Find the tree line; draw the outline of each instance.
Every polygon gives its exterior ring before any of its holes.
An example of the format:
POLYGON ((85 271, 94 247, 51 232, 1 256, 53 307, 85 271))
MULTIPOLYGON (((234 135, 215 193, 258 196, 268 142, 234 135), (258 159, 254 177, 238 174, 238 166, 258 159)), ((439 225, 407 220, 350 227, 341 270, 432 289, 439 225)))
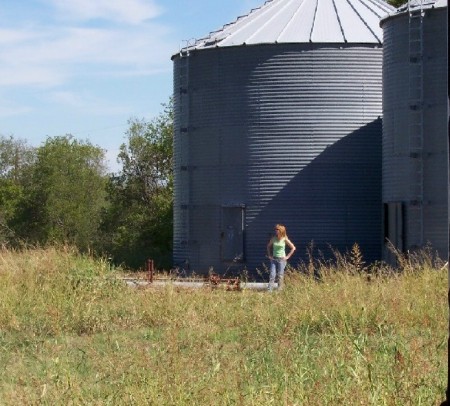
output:
POLYGON ((154 120, 130 119, 125 142, 121 145, 117 159, 122 168, 116 173, 107 173, 105 150, 86 141, 79 140, 68 134, 63 136, 49 137, 38 147, 30 147, 26 140, 0 135, 0 245, 16 248, 27 246, 45 246, 51 244, 67 244, 75 246, 81 251, 109 257, 115 263, 134 268, 142 266, 147 258, 154 258, 158 267, 169 267, 171 263, 173 219, 173 172, 172 168, 173 144, 173 108, 171 101, 163 106, 163 111, 154 120))

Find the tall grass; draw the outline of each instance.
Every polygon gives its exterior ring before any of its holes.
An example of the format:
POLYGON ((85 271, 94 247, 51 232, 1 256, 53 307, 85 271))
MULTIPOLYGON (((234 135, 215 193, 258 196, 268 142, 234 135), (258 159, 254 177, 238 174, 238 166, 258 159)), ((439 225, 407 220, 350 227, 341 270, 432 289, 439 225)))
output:
POLYGON ((164 288, 136 289, 128 287, 117 279, 118 271, 111 270, 107 262, 80 255, 69 249, 48 248, 23 251, 0 250, 0 404, 90 405, 437 405, 443 400, 446 384, 447 337, 448 333, 447 271, 427 259, 413 262, 399 273, 367 271, 357 255, 342 256, 338 269, 323 263, 312 264, 321 276, 319 281, 301 270, 288 272, 285 290, 273 294, 253 291, 232 292, 206 289, 186 290, 169 285, 164 288))

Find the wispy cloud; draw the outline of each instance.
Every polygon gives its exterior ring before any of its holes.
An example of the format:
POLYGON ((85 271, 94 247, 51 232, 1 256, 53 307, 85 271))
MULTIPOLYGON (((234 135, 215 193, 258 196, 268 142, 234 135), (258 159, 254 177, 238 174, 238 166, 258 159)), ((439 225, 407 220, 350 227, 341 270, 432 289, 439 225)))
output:
POLYGON ((15 103, 8 100, 4 100, 0 99, 0 117, 3 118, 10 117, 23 114, 28 112, 32 109, 31 108, 21 105, 20 106, 15 103))
POLYGON ((33 33, 22 30, 6 29, 0 29, 0 46, 9 45, 9 46, 23 42, 29 40, 33 38, 33 33))
POLYGON ((45 98, 46 102, 56 103, 59 105, 64 105, 74 109, 80 113, 88 113, 98 115, 128 114, 130 111, 130 107, 128 106, 98 97, 92 95, 85 91, 84 92, 64 91, 55 91, 47 94, 45 98))
POLYGON ((162 8, 153 1, 149 0, 94 0, 50 0, 64 18, 87 20, 98 19, 102 19, 131 24, 137 24, 156 17, 161 13, 162 8))
POLYGON ((63 15, 70 15, 72 19, 70 24, 58 22, 47 23, 42 20, 23 26, 0 30, 0 86, 25 85, 30 86, 59 86, 74 76, 91 74, 95 76, 100 74, 141 75, 160 71, 168 66, 171 52, 178 45, 170 43, 168 28, 150 21, 160 13, 160 9, 153 1, 135 0, 76 0, 47 0, 63 15), (100 17, 114 23, 103 26, 86 26, 81 23, 87 19, 100 17))

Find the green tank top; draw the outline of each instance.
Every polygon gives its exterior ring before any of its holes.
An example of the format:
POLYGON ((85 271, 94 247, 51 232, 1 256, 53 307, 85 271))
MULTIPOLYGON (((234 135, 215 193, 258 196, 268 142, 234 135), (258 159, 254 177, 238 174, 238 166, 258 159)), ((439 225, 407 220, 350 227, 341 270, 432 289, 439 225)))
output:
POLYGON ((274 237, 272 241, 273 247, 273 257, 283 257, 286 255, 285 250, 286 243, 285 238, 280 239, 282 240, 278 240, 275 238, 274 237))

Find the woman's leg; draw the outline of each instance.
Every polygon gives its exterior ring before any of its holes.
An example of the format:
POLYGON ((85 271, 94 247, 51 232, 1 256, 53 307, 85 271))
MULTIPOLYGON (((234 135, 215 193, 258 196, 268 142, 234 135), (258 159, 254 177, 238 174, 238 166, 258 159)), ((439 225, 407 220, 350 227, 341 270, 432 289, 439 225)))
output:
POLYGON ((273 290, 275 280, 277 271, 276 266, 276 261, 272 259, 270 262, 270 266, 269 281, 268 290, 271 291, 273 290))
POLYGON ((284 285, 284 275, 285 269, 287 262, 284 260, 279 260, 278 263, 278 289, 281 290, 283 289, 284 285))

